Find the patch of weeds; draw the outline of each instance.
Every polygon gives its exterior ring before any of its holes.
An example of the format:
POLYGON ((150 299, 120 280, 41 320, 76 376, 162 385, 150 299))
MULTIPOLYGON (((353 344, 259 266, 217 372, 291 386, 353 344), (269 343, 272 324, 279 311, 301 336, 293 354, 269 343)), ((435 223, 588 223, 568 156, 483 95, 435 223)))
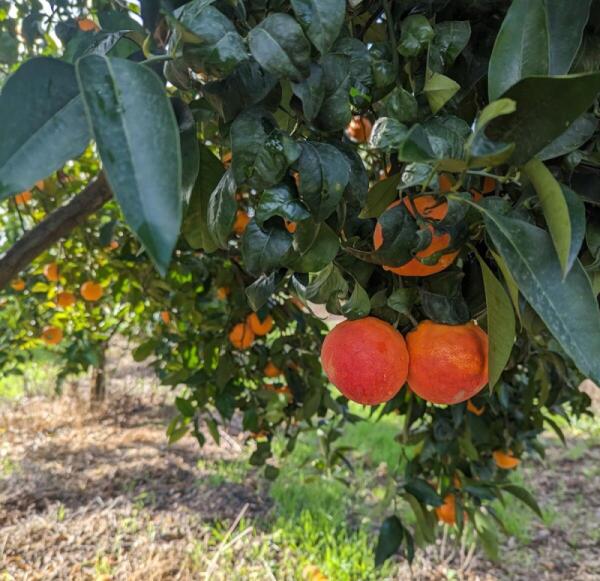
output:
POLYGON ((246 479, 249 471, 249 467, 246 459, 238 460, 231 460, 199 459, 197 462, 197 468, 206 473, 199 482, 203 483, 207 483, 214 488, 218 487, 228 482, 238 484, 242 484, 246 479))
POLYGON ((63 504, 59 504, 57 508, 56 514, 56 518, 57 522, 62 522, 65 520, 66 514, 66 509, 64 505, 63 504))
POLYGON ((19 464, 10 458, 6 457, 1 460, 0 465, 0 474, 4 477, 8 477, 17 472, 20 468, 19 464))

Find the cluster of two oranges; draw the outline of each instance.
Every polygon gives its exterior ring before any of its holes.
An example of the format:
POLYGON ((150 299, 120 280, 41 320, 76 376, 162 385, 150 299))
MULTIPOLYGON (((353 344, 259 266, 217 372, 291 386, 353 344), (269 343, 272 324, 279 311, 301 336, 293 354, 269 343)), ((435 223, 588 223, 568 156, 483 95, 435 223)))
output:
POLYGON ((231 330, 228 336, 230 342, 236 349, 245 350, 250 348, 254 342, 255 338, 266 335, 270 332, 273 327, 274 323, 272 316, 268 314, 265 318, 260 318, 257 313, 251 313, 244 322, 237 323, 231 330))

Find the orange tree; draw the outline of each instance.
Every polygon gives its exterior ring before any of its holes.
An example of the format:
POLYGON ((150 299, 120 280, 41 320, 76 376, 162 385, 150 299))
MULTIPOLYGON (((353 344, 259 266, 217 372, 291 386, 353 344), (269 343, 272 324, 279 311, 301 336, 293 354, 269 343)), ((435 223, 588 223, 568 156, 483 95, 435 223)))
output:
MULTIPOLYGON (((187 387, 176 403, 181 415, 168 427, 171 440, 192 430, 202 442, 201 423, 218 439, 218 423, 241 410, 245 427, 257 439, 251 461, 276 476, 270 445, 276 428, 288 437, 290 450, 303 425, 329 425, 326 447, 331 465, 346 459, 334 443, 344 421, 356 421, 346 398, 327 388, 318 355, 327 328, 302 305, 319 303, 350 320, 327 337, 321 357, 324 370, 345 396, 378 407, 377 414, 399 413, 405 465, 377 543, 377 563, 402 550, 410 560, 415 548, 434 540, 436 522, 474 531, 489 554, 495 554, 498 517, 490 502, 511 494, 539 513, 534 497, 507 477, 525 453, 544 454, 538 436, 547 425, 563 436, 554 418, 586 414, 590 399, 576 389, 582 376, 600 382, 600 241, 597 146, 598 8, 589 0, 573 3, 562 0, 415 2, 319 0, 171 1, 142 1, 139 15, 115 2, 86 2, 86 24, 77 2, 56 3, 52 14, 20 3, 17 17, 43 33, 18 54, 58 54, 27 59, 4 84, 0 98, 0 198, 22 194, 94 144, 103 169, 84 189, 9 246, 0 262, 0 285, 9 286, 35 257, 66 236, 113 197, 130 229, 130 253, 107 261, 134 294, 148 317, 139 323, 137 359, 151 357, 163 382, 187 387), (392 510, 401 502, 411 507, 416 525, 408 527, 392 510)), ((3 39, 19 38, 19 26, 3 26, 3 39)))

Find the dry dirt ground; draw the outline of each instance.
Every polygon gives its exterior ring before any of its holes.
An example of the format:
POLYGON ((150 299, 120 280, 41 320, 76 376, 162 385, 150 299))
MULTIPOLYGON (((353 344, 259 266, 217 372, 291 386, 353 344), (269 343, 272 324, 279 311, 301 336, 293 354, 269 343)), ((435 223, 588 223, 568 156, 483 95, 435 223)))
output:
MULTIPOLYGON (((111 406, 90 413, 86 402, 76 397, 49 398, 33 397, 0 407, 0 579, 39 580, 66 579, 123 580, 228 579, 286 579, 295 577, 277 575, 277 562, 291 558, 274 536, 266 542, 260 526, 273 510, 265 482, 250 472, 240 483, 212 480, 205 469, 212 461, 227 462, 241 456, 241 437, 226 436, 219 447, 209 443, 201 451, 191 437, 167 447, 164 429, 172 410, 162 395, 111 396, 111 406)), ((493 564, 477 556, 468 571, 458 572, 454 559, 440 554, 440 545, 418 558, 412 573, 412 579, 532 579, 592 581, 600 578, 600 445, 581 438, 566 450, 551 442, 545 465, 532 463, 524 468, 524 481, 536 491, 547 514, 546 524, 524 519, 522 532, 519 510, 515 512, 513 527, 522 537, 508 539, 502 547, 502 562, 493 564)), ((411 573, 400 564, 391 579, 411 579, 411 573)))

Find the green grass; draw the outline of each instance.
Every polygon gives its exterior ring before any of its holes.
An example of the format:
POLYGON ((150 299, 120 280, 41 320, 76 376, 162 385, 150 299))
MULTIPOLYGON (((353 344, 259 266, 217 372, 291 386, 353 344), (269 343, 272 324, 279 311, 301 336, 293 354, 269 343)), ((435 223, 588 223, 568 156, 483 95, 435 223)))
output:
POLYGON ((30 395, 49 395, 53 393, 56 380, 57 368, 55 364, 46 356, 39 355, 35 357, 34 361, 27 363, 24 367, 22 375, 9 375, 4 377, 0 377, 0 400, 7 400, 14 401, 30 395))

